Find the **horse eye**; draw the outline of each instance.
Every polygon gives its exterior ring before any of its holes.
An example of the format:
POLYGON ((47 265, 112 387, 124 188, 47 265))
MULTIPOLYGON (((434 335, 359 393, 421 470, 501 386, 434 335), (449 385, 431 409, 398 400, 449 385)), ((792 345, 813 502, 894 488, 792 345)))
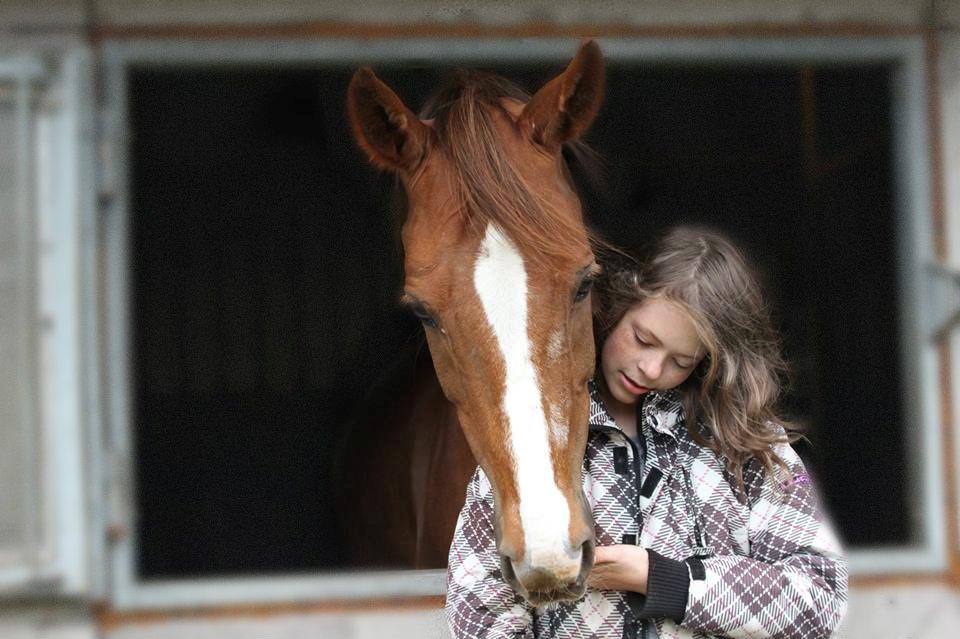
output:
POLYGON ((574 296, 574 302, 578 303, 584 300, 589 294, 595 282, 595 278, 591 277, 586 277, 581 282, 574 296))
POLYGON ((438 328, 439 325, 437 321, 433 316, 426 308, 422 302, 413 303, 410 308, 414 315, 426 326, 430 328, 438 328))

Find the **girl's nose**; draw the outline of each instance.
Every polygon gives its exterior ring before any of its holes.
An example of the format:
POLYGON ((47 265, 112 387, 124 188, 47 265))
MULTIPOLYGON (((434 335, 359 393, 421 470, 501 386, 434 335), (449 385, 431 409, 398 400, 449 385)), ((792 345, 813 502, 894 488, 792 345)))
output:
POLYGON ((659 378, 662 370, 662 361, 658 358, 649 358, 648 360, 638 363, 638 366, 643 374, 647 381, 654 381, 659 378))

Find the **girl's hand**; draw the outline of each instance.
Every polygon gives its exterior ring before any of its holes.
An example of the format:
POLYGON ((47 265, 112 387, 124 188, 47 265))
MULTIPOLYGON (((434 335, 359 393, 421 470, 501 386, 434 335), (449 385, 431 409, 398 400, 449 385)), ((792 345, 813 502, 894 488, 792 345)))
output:
POLYGON ((632 545, 615 545, 611 546, 599 546, 595 548, 594 566, 588 578, 588 585, 598 589, 610 590, 633 591, 645 594, 647 589, 649 561, 646 549, 632 545))

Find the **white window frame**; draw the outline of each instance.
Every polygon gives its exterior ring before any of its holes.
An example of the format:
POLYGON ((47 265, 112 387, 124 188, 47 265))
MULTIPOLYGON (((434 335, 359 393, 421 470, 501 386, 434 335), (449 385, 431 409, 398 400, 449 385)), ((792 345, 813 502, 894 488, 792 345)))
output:
POLYGON ((28 157, 17 176, 27 194, 20 203, 29 219, 30 271, 36 305, 34 323, 35 360, 32 393, 35 397, 30 447, 22 453, 37 464, 37 473, 26 482, 36 537, 26 549, 27 563, 17 568, 7 566, 0 570, 0 595, 49 594, 68 597, 96 594, 91 566, 98 554, 93 534, 96 489, 92 481, 90 457, 94 450, 90 420, 90 393, 95 387, 96 369, 89 369, 93 343, 88 338, 94 326, 95 300, 88 294, 96 279, 90 249, 95 238, 91 224, 96 208, 94 204, 91 57, 83 45, 51 47, 37 42, 5 42, 0 49, 0 75, 22 74, 23 81, 34 83, 34 105, 21 104, 22 117, 32 118, 31 133, 21 139, 28 157))
MULTIPOLYGON (((900 266, 901 358, 906 427, 908 468, 913 470, 911 500, 918 538, 909 545, 853 550, 848 554, 854 575, 940 572, 946 568, 946 537, 940 428, 937 420, 940 388, 935 347, 924 335, 920 314, 924 264, 934 262, 931 241, 933 229, 925 45, 921 35, 853 37, 841 36, 794 37, 598 38, 607 59, 640 63, 716 64, 889 63, 893 68, 893 147, 898 262, 900 266)), ((119 474, 112 501, 118 521, 126 531, 136 530, 133 490, 129 308, 128 178, 129 162, 125 141, 130 137, 127 109, 128 72, 132 65, 223 65, 290 66, 312 64, 378 65, 405 60, 433 59, 467 65, 477 62, 567 61, 577 45, 571 38, 499 39, 434 38, 359 40, 330 38, 317 40, 109 40, 104 47, 107 110, 106 137, 116 156, 108 170, 115 195, 107 212, 107 379, 111 457, 119 474)), ((395 571, 371 574, 319 573, 314 576, 141 580, 135 574, 137 539, 130 533, 117 541, 111 559, 114 604, 117 608, 197 606, 277 601, 339 599, 443 594, 446 576, 443 570, 395 571)))

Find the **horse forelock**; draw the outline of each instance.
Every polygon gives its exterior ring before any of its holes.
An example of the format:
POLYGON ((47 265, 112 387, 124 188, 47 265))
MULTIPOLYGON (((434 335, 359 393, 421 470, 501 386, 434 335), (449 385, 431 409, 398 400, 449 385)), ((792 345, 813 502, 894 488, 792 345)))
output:
MULTIPOLYGON (((524 159, 515 157, 515 152, 507 147, 497 123, 498 116, 511 117, 501 104, 504 97, 526 102, 530 95, 499 76, 481 72, 461 71, 430 101, 421 116, 432 120, 439 148, 446 156, 452 169, 452 182, 467 224, 481 237, 489 224, 493 224, 520 249, 531 263, 549 267, 557 260, 567 261, 599 241, 587 228, 580 213, 561 210, 543 194, 543 187, 535 188, 517 167, 524 159)), ((574 188, 568 168, 563 161, 564 178, 573 192, 574 188)), ((585 144, 577 143, 577 157, 584 157, 585 144)))

